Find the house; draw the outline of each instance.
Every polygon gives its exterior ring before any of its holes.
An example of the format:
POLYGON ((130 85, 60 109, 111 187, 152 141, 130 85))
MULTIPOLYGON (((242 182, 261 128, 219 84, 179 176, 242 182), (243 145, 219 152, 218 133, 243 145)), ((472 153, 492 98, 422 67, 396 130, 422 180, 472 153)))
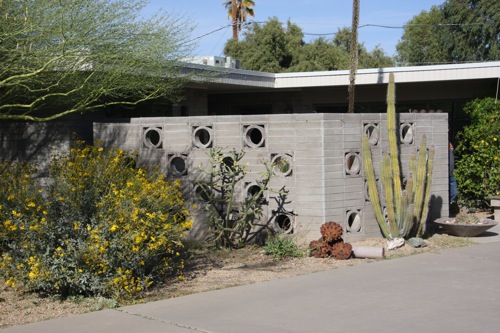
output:
MULTIPOLYGON (((245 157, 253 173, 240 185, 238 195, 244 196, 256 182, 262 161, 286 161, 289 168, 274 177, 272 186, 277 189, 286 188, 289 192, 287 205, 281 206, 273 200, 273 193, 268 193, 269 205, 263 219, 273 216, 276 229, 301 234, 307 240, 318 239, 320 224, 333 219, 344 227, 347 242, 380 235, 367 194, 367 188, 361 161, 361 137, 365 132, 373 136, 372 153, 376 161, 380 161, 382 152, 387 146, 385 107, 386 92, 389 73, 394 73, 396 80, 396 101, 399 114, 403 177, 407 176, 409 153, 417 148, 424 133, 429 144, 436 147, 432 191, 433 195, 429 220, 448 214, 448 130, 451 126, 451 136, 467 122, 462 106, 473 98, 498 96, 500 62, 466 64, 357 70, 356 78, 356 109, 354 114, 347 114, 349 71, 272 74, 229 68, 190 64, 185 67, 192 71, 211 71, 210 80, 195 81, 187 87, 184 102, 177 104, 152 104, 140 110, 155 116, 124 118, 121 110, 110 110, 105 114, 89 114, 78 120, 67 118, 64 123, 34 124, 1 124, 2 156, 16 155, 22 145, 24 157, 44 160, 49 147, 69 146, 71 132, 78 132, 81 136, 102 141, 106 145, 139 151, 139 164, 144 166, 157 165, 170 176, 183 182, 185 195, 193 201, 198 200, 193 182, 199 175, 199 165, 206 165, 208 161, 207 150, 215 146, 246 151, 245 157)), ((204 213, 200 209, 193 214, 198 223, 192 233, 193 237, 202 237, 204 213)))
MULTIPOLYGON (((373 159, 378 163, 387 147, 385 104, 388 76, 392 71, 396 78, 400 147, 404 177, 408 177, 409 154, 418 148, 423 136, 426 135, 428 144, 436 147, 432 185, 431 209, 429 221, 448 214, 448 127, 460 127, 466 120, 462 110, 464 103, 478 97, 495 96, 500 69, 500 62, 470 64, 359 70, 356 77, 357 105, 356 114, 346 114, 349 71, 274 74, 216 67, 210 81, 195 82, 188 87, 185 102, 165 110, 164 117, 144 117, 132 118, 125 123, 99 122, 94 123, 94 137, 106 145, 139 151, 139 164, 143 166, 157 166, 168 175, 181 181, 186 196, 202 207, 204 203, 197 201, 195 180, 200 176, 200 166, 208 167, 208 150, 214 147, 245 152, 245 161, 252 171, 237 189, 237 195, 244 197, 257 185, 258 172, 263 170, 262 162, 286 162, 286 170, 278 170, 270 185, 276 189, 287 189, 287 205, 281 205, 271 191, 266 195, 269 203, 264 213, 263 220, 273 219, 274 228, 288 233, 298 233, 307 240, 318 239, 320 224, 332 220, 342 225, 346 233, 345 239, 351 241, 381 235, 367 191, 367 184, 362 165, 361 137, 364 133, 371 135, 373 159)), ((203 221, 207 218, 201 208, 193 213, 196 222, 192 237, 203 235, 203 221)), ((190 65, 191 70, 204 70, 204 66, 190 65)))

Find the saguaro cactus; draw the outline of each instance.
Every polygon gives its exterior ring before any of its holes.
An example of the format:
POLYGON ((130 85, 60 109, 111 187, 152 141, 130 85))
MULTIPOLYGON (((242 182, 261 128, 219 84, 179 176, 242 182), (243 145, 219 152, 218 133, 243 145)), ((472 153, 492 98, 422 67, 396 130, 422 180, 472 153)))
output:
POLYGON ((424 231, 429 206, 433 161, 435 150, 432 145, 428 152, 426 144, 426 135, 422 136, 417 161, 414 151, 410 157, 410 168, 404 189, 402 185, 400 169, 400 161, 397 138, 395 103, 395 90, 394 75, 390 73, 387 97, 387 124, 389 147, 389 153, 383 151, 383 157, 380 166, 380 171, 386 210, 387 219, 384 215, 377 188, 375 174, 367 135, 363 135, 363 157, 365 172, 367 178, 369 194, 379 226, 384 236, 389 239, 402 238, 408 238, 414 236, 420 237, 424 231))

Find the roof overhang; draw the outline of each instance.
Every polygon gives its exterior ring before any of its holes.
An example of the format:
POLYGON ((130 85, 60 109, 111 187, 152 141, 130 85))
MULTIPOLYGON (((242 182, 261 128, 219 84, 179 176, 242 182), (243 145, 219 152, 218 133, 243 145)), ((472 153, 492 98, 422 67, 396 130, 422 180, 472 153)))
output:
MULTIPOLYGON (((349 86, 349 70, 335 71, 303 72, 291 73, 270 73, 227 68, 219 68, 207 66, 190 64, 189 67, 210 72, 210 80, 197 83, 197 87, 206 89, 211 92, 268 90, 281 89, 296 89, 316 87, 349 86)), ((380 68, 376 69, 361 69, 356 71, 356 85, 387 84, 390 73, 395 73, 396 83, 409 83, 465 80, 496 79, 500 77, 500 61, 489 62, 425 66, 380 68)))

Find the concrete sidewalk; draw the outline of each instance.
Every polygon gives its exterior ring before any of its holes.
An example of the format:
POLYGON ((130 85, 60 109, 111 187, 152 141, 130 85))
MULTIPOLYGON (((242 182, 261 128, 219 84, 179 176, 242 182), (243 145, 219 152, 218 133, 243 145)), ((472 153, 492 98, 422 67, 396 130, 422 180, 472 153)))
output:
POLYGON ((203 293, 172 299, 29 324, 5 329, 0 332, 72 332, 104 332, 160 332, 183 333, 206 332, 216 333, 307 332, 455 332, 500 332, 500 227, 496 226, 482 237, 478 245, 376 262, 285 279, 203 293))

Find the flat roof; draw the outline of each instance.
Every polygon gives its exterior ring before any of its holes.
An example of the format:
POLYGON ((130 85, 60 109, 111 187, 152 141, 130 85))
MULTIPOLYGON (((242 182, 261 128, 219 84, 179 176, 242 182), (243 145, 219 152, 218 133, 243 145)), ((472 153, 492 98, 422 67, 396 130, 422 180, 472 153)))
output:
MULTIPOLYGON (((253 89, 257 88, 272 89, 289 89, 310 87, 349 86, 349 70, 308 72, 280 73, 270 73, 229 68, 222 68, 209 66, 189 64, 187 67, 200 70, 213 72, 214 76, 208 85, 216 89, 253 89)), ((394 73, 397 83, 448 81, 500 78, 500 61, 422 66, 362 69, 356 70, 356 85, 384 84, 388 82, 389 73, 394 73)))

